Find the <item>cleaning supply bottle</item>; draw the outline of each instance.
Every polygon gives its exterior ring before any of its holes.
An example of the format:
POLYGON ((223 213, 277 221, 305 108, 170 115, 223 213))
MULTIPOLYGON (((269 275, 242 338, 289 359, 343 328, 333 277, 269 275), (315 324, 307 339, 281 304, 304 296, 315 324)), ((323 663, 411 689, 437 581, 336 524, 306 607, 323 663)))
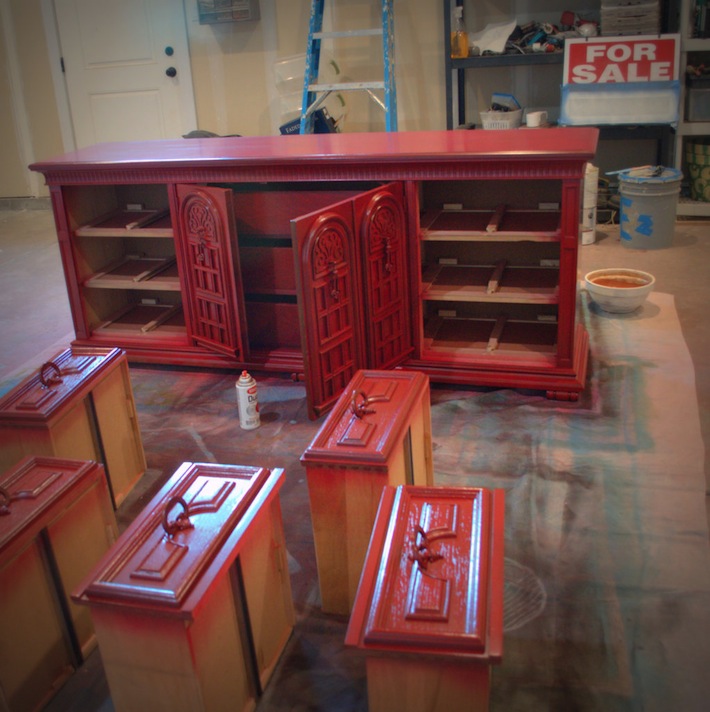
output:
POLYGON ((240 427, 247 430, 257 428, 260 424, 260 420, 256 381, 245 369, 236 383, 237 396, 238 414, 240 427))
POLYGON ((463 6, 456 6, 454 10, 454 21, 451 33, 451 57, 455 59, 466 58, 469 52, 468 45, 468 34, 466 30, 463 18, 463 6))

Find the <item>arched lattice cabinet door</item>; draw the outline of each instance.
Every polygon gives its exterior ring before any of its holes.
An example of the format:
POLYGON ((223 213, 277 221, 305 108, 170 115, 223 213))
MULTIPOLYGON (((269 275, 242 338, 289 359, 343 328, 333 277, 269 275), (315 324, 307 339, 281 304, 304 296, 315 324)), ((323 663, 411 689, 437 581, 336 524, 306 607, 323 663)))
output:
POLYGON ((299 309, 304 345, 304 370, 311 417, 317 417, 331 408, 345 387, 365 361, 359 323, 360 314, 352 200, 347 200, 322 210, 293 220, 291 224, 298 257, 297 264, 299 295, 299 309))
POLYGON ((238 252, 236 248, 236 232, 230 190, 211 187, 178 185, 177 189, 179 210, 179 226, 188 299, 187 304, 190 334, 195 343, 214 351, 236 357, 239 361, 244 357, 242 338, 246 336, 242 317, 238 309, 238 299, 242 289, 239 281, 238 252))
POLYGON ((411 308, 409 304, 408 247, 403 187, 401 183, 391 183, 358 196, 354 202, 355 218, 360 238, 364 309, 365 318, 364 322, 367 350, 367 369, 390 369, 402 363, 412 352, 411 308))

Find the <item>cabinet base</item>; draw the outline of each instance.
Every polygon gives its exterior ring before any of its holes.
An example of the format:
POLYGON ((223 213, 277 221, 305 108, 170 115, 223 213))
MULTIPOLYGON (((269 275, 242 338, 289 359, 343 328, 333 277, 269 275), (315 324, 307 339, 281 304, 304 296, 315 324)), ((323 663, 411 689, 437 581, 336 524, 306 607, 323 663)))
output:
MULTIPOLYGON (((439 364, 412 357, 402 364, 401 368, 425 372, 433 383, 470 386, 524 389, 544 391, 549 399, 561 401, 577 401, 580 393, 585 390, 589 350, 589 339, 585 328, 579 323, 575 331, 574 351, 571 368, 526 366, 513 360, 493 362, 483 365, 473 362, 465 365, 439 364)), ((125 344, 124 348, 131 363, 139 363, 203 368, 219 368, 232 370, 247 369, 285 375, 296 381, 303 380, 303 357, 300 351, 289 349, 280 349, 255 353, 247 360, 241 360, 196 347, 148 348, 125 344)), ((97 346, 97 339, 83 340, 79 339, 72 342, 72 346, 97 346)))

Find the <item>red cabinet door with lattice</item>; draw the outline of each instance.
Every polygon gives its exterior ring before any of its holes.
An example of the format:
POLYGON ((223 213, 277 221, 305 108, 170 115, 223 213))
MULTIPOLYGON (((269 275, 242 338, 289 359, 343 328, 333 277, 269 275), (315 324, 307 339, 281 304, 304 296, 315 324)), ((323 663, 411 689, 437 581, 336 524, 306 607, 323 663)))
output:
POLYGON ((210 350, 243 359, 242 333, 244 328, 238 305, 242 292, 236 245, 237 239, 233 211, 231 190, 213 187, 177 185, 179 213, 180 252, 184 265, 183 272, 190 334, 196 343, 210 350))
POLYGON ((389 184, 290 221, 297 258, 297 277, 299 293, 299 313, 304 344, 304 368, 310 416, 315 418, 330 410, 357 370, 361 368, 390 368, 402 362, 411 350, 406 269, 406 227, 402 185, 389 184))
POLYGON ((353 205, 351 200, 347 200, 291 221, 293 238, 297 256, 296 265, 299 294, 299 315, 303 339, 305 376, 310 416, 314 419, 331 408, 344 388, 358 369, 364 367, 364 344, 361 336, 359 288, 353 205))
POLYGON ((409 283, 407 267, 408 246, 406 216, 402 183, 391 183, 358 196, 354 201, 355 220, 358 227, 362 281, 363 306, 368 369, 390 369, 401 363, 412 351, 411 311, 409 303, 409 283))

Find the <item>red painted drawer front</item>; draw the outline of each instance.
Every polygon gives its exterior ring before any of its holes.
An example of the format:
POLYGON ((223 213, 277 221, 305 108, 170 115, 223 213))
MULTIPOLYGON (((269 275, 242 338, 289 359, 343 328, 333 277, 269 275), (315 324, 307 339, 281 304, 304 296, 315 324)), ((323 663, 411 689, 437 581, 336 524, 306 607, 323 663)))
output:
POLYGON ((424 389, 428 388, 428 378, 420 372, 359 370, 354 375, 347 389, 339 399, 316 436, 300 459, 303 464, 343 464, 348 466, 359 465, 374 467, 385 466, 394 448, 399 446, 412 411, 421 398, 424 389))
MULTIPOLYGON (((46 525, 46 520, 53 507, 63 507, 62 501, 66 494, 83 481, 91 472, 103 469, 93 461, 70 460, 48 457, 27 457, 11 469, 0 475, 0 553, 4 554, 8 548, 34 537, 40 529, 46 525)), ((104 477, 101 471, 98 476, 104 477)))
POLYGON ((73 403, 92 387, 97 376, 126 357, 122 350, 115 348, 82 348, 74 347, 59 354, 45 364, 34 374, 23 381, 0 401, 0 423, 23 422, 43 422, 57 415, 63 407, 73 403))
POLYGON ((122 536, 94 572, 81 591, 72 595, 76 600, 87 603, 104 601, 120 605, 141 605, 179 614, 196 603, 188 601, 193 591, 208 583, 223 566, 228 566, 237 554, 238 538, 255 514, 261 500, 279 485, 283 478, 283 471, 254 467, 184 463, 122 536))
POLYGON ((435 488, 411 487, 385 488, 381 502, 345 643, 392 651, 472 656, 492 661, 500 658, 502 647, 503 565, 503 493, 477 488, 435 488))

